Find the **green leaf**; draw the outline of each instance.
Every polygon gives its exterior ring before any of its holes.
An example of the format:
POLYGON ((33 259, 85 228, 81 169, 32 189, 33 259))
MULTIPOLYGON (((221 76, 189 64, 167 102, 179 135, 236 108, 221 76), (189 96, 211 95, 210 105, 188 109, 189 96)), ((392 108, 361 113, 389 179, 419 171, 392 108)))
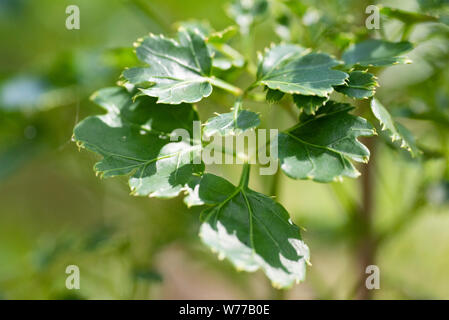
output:
POLYGON ((222 70, 230 70, 232 67, 241 68, 245 65, 245 58, 237 51, 226 43, 236 34, 237 30, 234 26, 229 27, 222 31, 214 31, 212 27, 206 22, 193 20, 179 23, 177 24, 182 28, 193 31, 197 30, 206 42, 211 57, 213 57, 212 63, 214 68, 222 70))
POLYGON ((217 134, 222 136, 231 135, 238 135, 248 130, 256 128, 260 125, 260 119, 259 115, 253 112, 246 110, 242 110, 242 99, 237 99, 232 112, 224 114, 219 115, 208 120, 204 127, 203 134, 210 137, 217 134))
POLYGON ((391 18, 397 19, 405 23, 410 25, 418 23, 431 22, 437 22, 439 21, 438 17, 433 16, 426 14, 414 12, 406 11, 400 9, 388 7, 383 7, 380 9, 380 13, 391 18))
POLYGON ((272 89, 292 94, 313 95, 323 97, 327 97, 333 90, 333 86, 344 84, 345 80, 348 76, 345 72, 331 69, 331 68, 341 64, 326 53, 311 53, 299 46, 290 44, 285 44, 272 47, 266 50, 265 55, 261 58, 258 69, 257 78, 257 84, 262 84, 272 89))
POLYGON ((330 101, 320 108, 315 116, 302 116, 299 124, 279 134, 278 141, 281 168, 287 176, 296 179, 310 179, 319 182, 328 182, 341 180, 343 176, 357 178, 360 174, 349 160, 360 162, 367 162, 370 154, 368 149, 356 139, 359 137, 375 135, 375 129, 363 118, 348 114, 354 108, 348 104, 338 103, 330 101))
POLYGON ((378 67, 399 64, 411 63, 412 61, 402 55, 412 50, 414 46, 409 42, 391 42, 375 39, 371 39, 351 46, 344 52, 342 57, 346 65, 349 67, 356 65, 363 67, 378 67))
POLYGON ((186 192, 187 194, 184 199, 184 204, 189 208, 195 206, 199 206, 204 205, 204 203, 199 196, 199 186, 202 177, 200 176, 193 176, 189 181, 186 186, 186 192))
POLYGON ((238 30, 235 26, 231 26, 221 31, 211 32, 207 37, 207 42, 213 44, 222 44, 226 43, 230 40, 237 34, 238 30))
POLYGON ((206 40, 208 44, 214 58, 213 61, 213 67, 223 70, 228 70, 232 68, 232 67, 241 68, 245 65, 245 57, 227 43, 231 38, 235 36, 237 32, 237 27, 231 26, 222 31, 212 32, 207 36, 206 40))
POLYGON ((271 104, 279 102, 284 96, 286 94, 278 90, 269 89, 269 87, 266 94, 266 98, 267 102, 271 104))
POLYGON ((154 98, 143 96, 133 102, 134 92, 128 92, 125 88, 103 88, 92 97, 93 101, 104 108, 108 113, 101 115, 88 117, 79 123, 74 130, 74 137, 78 145, 86 148, 103 156, 102 160, 95 165, 94 170, 103 177, 111 177, 124 175, 129 176, 129 184, 133 195, 168 198, 177 196, 181 191, 189 189, 188 185, 190 181, 203 172, 204 164, 193 164, 192 158, 196 155, 201 146, 196 144, 177 140, 171 141, 170 137, 175 129, 185 129, 193 137, 193 121, 199 119, 196 111, 188 104, 182 104, 176 107, 157 104, 154 98))
POLYGON ((418 148, 415 143, 414 138, 410 132, 398 122, 394 121, 392 117, 386 108, 376 99, 371 99, 371 109, 375 117, 378 119, 381 126, 381 130, 386 132, 389 136, 392 142, 398 141, 401 148, 405 149, 409 151, 412 157, 416 157, 420 152, 418 148))
POLYGON ((183 30, 181 29, 192 31, 190 32, 195 32, 195 30, 204 38, 206 38, 215 31, 207 20, 198 20, 192 19, 190 20, 182 21, 175 23, 175 28, 176 26, 177 30, 183 30))
POLYGON ((329 98, 327 97, 312 96, 302 95, 293 95, 293 99, 295 104, 307 114, 311 115, 315 114, 317 110, 327 102, 329 98))
POLYGON ((230 17, 235 21, 240 28, 243 34, 247 34, 252 26, 266 14, 268 10, 268 0, 234 0, 228 8, 227 12, 230 17))
POLYGON ((238 135, 248 130, 256 128, 260 125, 260 119, 259 115, 251 111, 247 110, 240 110, 228 113, 221 114, 208 120, 204 128, 203 133, 207 136, 212 136, 218 134, 222 136, 231 135, 238 135))
POLYGON ((222 70, 228 70, 233 67, 238 68, 242 68, 245 64, 245 58, 237 51, 230 46, 226 44, 217 44, 212 46, 211 50, 212 50, 214 56, 213 63, 213 67, 222 70))
POLYGON ((139 60, 146 63, 150 66, 133 68, 124 71, 124 77, 133 84, 149 83, 153 85, 148 88, 141 88, 142 93, 149 96, 158 98, 158 103, 177 104, 184 102, 192 103, 200 101, 202 98, 207 97, 212 93, 212 87, 209 76, 211 75, 212 61, 209 50, 203 38, 198 30, 180 29, 178 35, 179 41, 151 34, 140 41, 137 45, 136 52, 139 60))
POLYGON ((219 258, 227 258, 240 270, 253 272, 261 268, 272 282, 275 287, 284 288, 305 279, 306 264, 309 259, 309 249, 301 239, 299 228, 290 221, 288 212, 278 203, 269 197, 249 189, 242 183, 236 187, 224 179, 211 174, 206 174, 201 181, 199 191, 200 196, 206 204, 211 206, 202 213, 202 224, 200 228, 200 236, 203 242, 219 255, 219 258))
POLYGON ((359 99, 366 99, 374 96, 376 88, 378 84, 374 75, 365 71, 353 71, 349 73, 349 78, 346 85, 339 86, 335 87, 335 90, 348 96, 352 98, 359 99))

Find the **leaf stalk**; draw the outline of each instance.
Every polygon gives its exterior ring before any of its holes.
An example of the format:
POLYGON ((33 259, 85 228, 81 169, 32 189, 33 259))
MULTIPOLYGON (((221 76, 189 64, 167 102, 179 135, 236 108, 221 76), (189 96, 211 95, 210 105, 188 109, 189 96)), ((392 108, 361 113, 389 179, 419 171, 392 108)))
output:
POLYGON ((250 173, 250 164, 247 162, 246 162, 243 167, 239 184, 239 187, 244 189, 248 188, 249 179, 250 173))
POLYGON ((208 78, 209 82, 214 86, 222 89, 236 96, 241 96, 243 93, 243 91, 239 88, 228 83, 218 78, 213 77, 209 77, 211 78, 208 78))

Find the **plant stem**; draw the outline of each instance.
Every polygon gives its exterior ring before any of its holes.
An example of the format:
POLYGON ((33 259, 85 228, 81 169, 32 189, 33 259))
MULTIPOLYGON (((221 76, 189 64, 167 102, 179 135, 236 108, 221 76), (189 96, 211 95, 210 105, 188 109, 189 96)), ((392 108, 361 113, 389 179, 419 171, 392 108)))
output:
POLYGON ((242 106, 242 98, 243 98, 241 95, 240 97, 236 99, 236 101, 234 105, 234 111, 233 109, 234 115, 234 119, 236 122, 238 115, 238 114, 242 106))
MULTIPOLYGON (((365 284, 366 278, 366 267, 370 265, 374 264, 377 249, 372 223, 373 223, 374 207, 374 168, 376 160, 376 139, 370 138, 365 139, 361 139, 366 146, 370 151, 370 160, 367 164, 362 166, 360 180, 362 192, 362 204, 357 217, 361 230, 358 245, 358 249, 357 253, 359 261, 358 289, 356 295, 357 299, 368 300, 372 299, 373 291, 368 289, 365 284)), ((362 101, 359 105, 362 112, 369 113, 370 108, 369 101, 362 101)), ((357 3, 363 9, 358 12, 364 12, 364 9, 371 3, 367 0, 364 0, 357 3)), ((360 25, 364 27, 366 18, 364 14, 360 14, 360 25)))
POLYGON ((373 291, 366 288, 365 282, 366 276, 366 267, 375 264, 375 259, 377 248, 377 243, 374 235, 372 226, 374 211, 374 170, 376 154, 375 139, 366 139, 365 142, 371 153, 370 162, 362 167, 361 185, 362 191, 362 207, 359 214, 361 233, 358 249, 359 269, 359 281, 357 293, 357 299, 367 300, 372 299, 373 291))
POLYGON ((406 41, 408 40, 413 28, 413 25, 407 24, 406 24, 403 29, 403 32, 401 37, 401 41, 406 41))
POLYGON ((248 188, 249 179, 250 173, 250 164, 246 162, 243 167, 239 184, 240 189, 241 188, 248 188))
POLYGON ((277 170, 277 171, 273 177, 271 183, 271 187, 269 192, 270 196, 275 197, 277 197, 279 192, 280 174, 280 170, 277 170))
POLYGON ((209 80, 209 81, 212 85, 222 89, 236 96, 241 96, 243 93, 243 91, 239 88, 228 83, 218 78, 212 77, 211 77, 207 79, 209 80))

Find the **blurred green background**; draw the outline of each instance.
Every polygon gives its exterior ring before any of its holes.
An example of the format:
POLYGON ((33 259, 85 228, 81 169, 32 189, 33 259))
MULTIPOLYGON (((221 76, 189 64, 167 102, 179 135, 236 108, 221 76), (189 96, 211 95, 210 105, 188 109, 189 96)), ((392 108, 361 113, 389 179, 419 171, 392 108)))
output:
MULTIPOLYGON (((115 85, 123 68, 133 63, 128 53, 134 41, 148 32, 173 34, 175 22, 193 19, 209 19, 215 29, 220 30, 234 23, 224 11, 225 0, 177 0, 0 0, 0 299, 252 299, 342 299, 353 298, 359 275, 357 260, 358 231, 352 220, 353 208, 361 203, 360 180, 347 180, 338 184, 319 184, 307 181, 293 181, 280 174, 277 200, 287 208, 295 222, 306 229, 302 235, 310 247, 313 266, 308 268, 307 281, 285 292, 274 290, 261 272, 250 274, 238 272, 226 261, 220 261, 199 241, 198 234, 200 208, 186 209, 181 199, 165 200, 130 197, 126 179, 97 179, 92 169, 97 157, 85 151, 80 152, 71 140, 73 127, 80 119, 100 111, 87 98, 98 88, 115 85), (81 290, 65 289, 65 267, 71 264, 79 265, 81 273, 81 290), (80 6, 81 30, 65 29, 66 7, 72 4, 80 6)), ((399 299, 420 298, 449 299, 449 133, 449 68, 448 30, 438 26, 438 37, 430 37, 436 26, 423 25, 414 29, 411 39, 427 39, 411 53, 413 65, 391 67, 380 75, 379 95, 388 107, 392 107, 422 144, 429 147, 421 159, 411 159, 382 142, 377 145, 373 187, 375 199, 374 229, 382 235, 376 254, 376 263, 381 269, 381 289, 374 292, 374 297, 399 299), (419 116, 430 110, 433 116, 426 120, 401 114, 404 106, 419 116)), ((321 16, 312 28, 309 46, 325 50, 330 39, 344 39, 353 29, 350 22, 365 16, 364 8, 355 1, 304 1, 321 16), (343 17, 348 18, 347 24, 338 24, 343 17), (321 28, 327 24, 334 32, 321 28)), ((266 127, 286 126, 290 120, 287 111, 262 103, 255 103, 250 107, 262 113, 266 127)), ((227 110, 232 100, 219 93, 200 103, 199 110, 203 116, 227 110)), ((264 21, 256 29, 254 44, 258 51, 279 40, 269 21, 264 21)), ((444 1, 410 1, 389 1, 390 5, 412 10, 432 9, 448 3, 444 1)), ((270 179, 254 174, 251 184, 256 191, 269 193, 270 179)), ((212 168, 214 172, 236 181, 241 169, 230 166, 212 168)), ((389 30, 397 30, 398 24, 386 22, 389 30)))

